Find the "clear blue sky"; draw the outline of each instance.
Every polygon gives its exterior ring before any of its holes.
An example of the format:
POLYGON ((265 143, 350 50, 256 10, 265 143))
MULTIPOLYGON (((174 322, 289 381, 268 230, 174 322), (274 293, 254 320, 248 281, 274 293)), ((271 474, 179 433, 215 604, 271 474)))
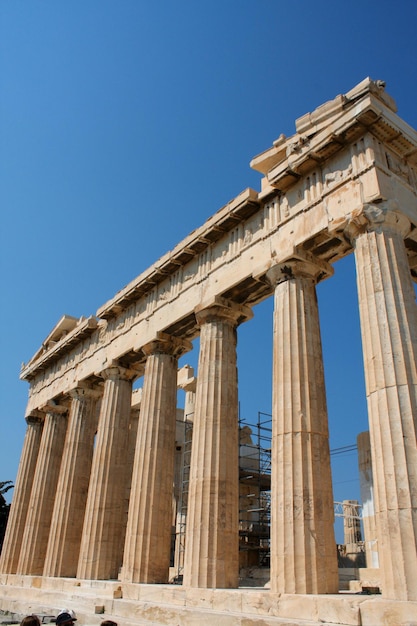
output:
MULTIPOLYGON (((397 102, 400 116, 417 128, 417 1, 390 2, 386 0, 287 2, 276 0, 147 1, 135 0, 37 0, 3 0, 0 4, 0 136, 1 267, 0 480, 15 480, 25 429, 24 417, 28 386, 19 380, 20 362, 29 360, 64 312, 73 316, 89 315, 244 188, 260 189, 260 175, 249 168, 250 158, 271 146, 280 133, 294 134, 296 118, 353 87, 366 76, 387 81, 387 90, 397 102)), ((367 421, 353 256, 335 265, 335 276, 318 287, 321 317, 332 449, 355 443, 357 433, 367 429, 367 421)), ((241 416, 255 422, 258 411, 271 412, 272 300, 255 308, 255 319, 239 328, 239 364, 241 416)), ((333 457, 335 499, 360 498, 355 453, 333 457)), ((196 364, 196 350, 181 361, 196 364)))

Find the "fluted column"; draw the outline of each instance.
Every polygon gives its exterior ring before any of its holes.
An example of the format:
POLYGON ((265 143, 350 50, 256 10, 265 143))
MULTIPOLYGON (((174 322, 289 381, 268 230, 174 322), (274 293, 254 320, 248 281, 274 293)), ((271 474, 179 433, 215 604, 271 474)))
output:
POLYGON ((236 349, 236 328, 239 323, 253 316, 249 307, 240 306, 217 297, 211 305, 197 309, 196 315, 200 328, 200 346, 191 461, 185 548, 184 585, 206 588, 232 588, 238 585, 239 564, 238 551, 238 513, 239 491, 238 460, 238 403, 236 349))
POLYGON ((16 573, 23 574, 42 575, 44 562, 57 486, 67 426, 67 408, 50 403, 45 408, 45 417, 43 430, 33 482, 25 528, 23 536, 20 556, 16 573))
POLYGON ((103 580, 110 579, 117 579, 122 560, 125 525, 125 494, 128 469, 128 438, 131 407, 132 381, 138 372, 115 365, 99 373, 105 381, 91 471, 77 574, 78 578, 103 580))
POLYGON ((67 434, 65 442, 53 514, 51 524, 43 574, 47 576, 73 577, 76 575, 91 467, 95 432, 97 427, 96 410, 97 401, 101 393, 85 386, 81 386, 69 392, 72 399, 69 417, 67 434))
POLYGON ((25 438, 14 490, 7 527, 2 548, 0 560, 0 573, 15 573, 17 569, 28 510, 29 503, 43 427, 43 414, 37 413, 26 417, 27 425, 25 438))
POLYGON ((364 207, 362 215, 351 221, 348 231, 354 245, 368 408, 374 486, 375 506, 379 559, 382 577, 382 593, 387 598, 417 601, 417 338, 417 308, 406 251, 403 239, 410 227, 408 220, 387 203, 364 207))
POLYGON ((369 431, 360 433, 357 437, 358 461, 361 499, 362 503, 362 518, 366 557, 366 564, 368 568, 378 568, 379 564, 377 534, 376 528, 374 502, 374 494, 373 477, 371 455, 371 449, 369 431))
POLYGON ((327 413, 318 308, 315 285, 320 276, 333 273, 329 266, 304 253, 270 269, 267 276, 275 287, 274 308, 272 459, 271 492, 271 590, 283 593, 336 593, 338 589, 338 574, 333 524, 334 518, 327 413))
POLYGON ((122 575, 123 581, 148 583, 162 583, 168 581, 170 558, 172 522, 172 496, 173 488, 176 420, 177 374, 178 357, 191 348, 191 344, 159 332, 156 340, 144 346, 143 350, 147 356, 132 480, 122 575))

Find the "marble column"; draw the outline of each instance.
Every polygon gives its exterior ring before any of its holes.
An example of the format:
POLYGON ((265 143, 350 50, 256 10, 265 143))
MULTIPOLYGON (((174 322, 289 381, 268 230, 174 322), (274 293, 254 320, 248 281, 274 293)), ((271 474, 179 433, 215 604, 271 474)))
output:
POLYGON ((33 482, 17 571, 18 574, 37 575, 42 574, 55 498, 67 426, 67 407, 56 405, 50 403, 45 408, 45 418, 33 482))
POLYGON ((93 452, 94 438, 97 426, 96 410, 97 406, 97 401, 101 394, 99 390, 94 390, 85 385, 72 390, 69 394, 72 399, 69 416, 67 434, 65 442, 53 514, 51 524, 43 574, 47 576, 76 577, 77 568, 91 468, 93 452))
POLYGON ((366 558, 366 564, 368 568, 379 568, 378 547, 374 505, 374 492, 370 440, 369 431, 360 433, 357 437, 358 461, 361 499, 362 503, 362 518, 366 558))
POLYGON ((172 508, 176 422, 177 376, 178 357, 192 348, 191 344, 163 333, 158 333, 158 338, 141 348, 147 356, 132 480, 122 574, 122 580, 127 582, 160 583, 168 582, 171 550, 172 508))
POLYGON ((417 307, 403 238, 410 229, 409 221, 387 202, 376 205, 366 205, 361 215, 351 219, 348 233, 354 245, 369 420, 379 558, 382 578, 382 593, 385 598, 417 601, 417 344, 417 307))
POLYGON ((196 310, 196 316, 200 329, 200 346, 191 461, 186 532, 184 575, 183 582, 185 586, 207 588, 232 588, 238 586, 239 565, 238 524, 239 519, 238 428, 238 401, 236 347, 237 337, 236 328, 238 324, 252 317, 252 310, 217 297, 209 306, 203 306, 196 310))
POLYGON ((17 568, 20 555, 20 551, 25 527, 30 498, 43 428, 43 422, 44 414, 37 412, 26 417, 27 425, 25 438, 14 490, 7 527, 2 548, 0 560, 0 573, 15 573, 17 568))
POLYGON ((128 463, 128 447, 129 423, 131 410, 132 380, 137 376, 137 372, 114 364, 99 374, 105 381, 92 464, 77 573, 77 578, 104 580, 118 578, 123 552, 123 540, 125 529, 125 499, 129 468, 128 463))
POLYGON ((273 266, 268 273, 268 278, 275 288, 274 307, 272 462, 271 485, 271 590, 282 593, 338 593, 338 574, 334 530, 334 517, 327 413, 319 318, 315 284, 321 277, 332 273, 331 267, 303 252, 281 264, 273 266))

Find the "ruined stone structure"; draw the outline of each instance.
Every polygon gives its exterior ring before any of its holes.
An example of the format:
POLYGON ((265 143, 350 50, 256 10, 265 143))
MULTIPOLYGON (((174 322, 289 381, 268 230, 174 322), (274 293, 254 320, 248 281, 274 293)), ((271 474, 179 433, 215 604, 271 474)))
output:
MULTIPOLYGON (((174 470, 177 372, 178 358, 191 349, 191 339, 200 336, 198 371, 193 409, 193 431, 183 585, 168 592, 180 594, 182 607, 194 607, 205 598, 213 609, 221 596, 212 590, 238 588, 238 425, 236 341, 240 323, 250 323, 253 305, 268 297, 274 297, 271 553, 271 587, 256 598, 256 618, 295 615, 326 621, 341 597, 320 603, 318 594, 334 594, 338 591, 327 417, 316 284, 332 276, 334 262, 353 252, 355 256, 368 407, 374 496, 374 511, 382 589, 380 603, 354 597, 338 624, 405 624, 417 615, 417 309, 412 281, 417 279, 417 133, 396 115, 396 105, 381 83, 367 79, 351 90, 298 119, 293 137, 280 136, 268 150, 253 159, 250 165, 263 175, 260 193, 248 188, 96 311, 98 316, 78 319, 64 317, 20 374, 31 385, 26 415, 27 431, 0 566, 2 584, 11 598, 15 589, 41 587, 45 595, 59 580, 61 592, 76 580, 80 590, 87 581, 117 581, 113 598, 149 599, 149 589, 168 580, 174 470), (132 382, 144 376, 140 415, 131 408, 132 382)), ((248 594, 238 596, 228 595, 234 613, 250 613, 248 594)))
POLYGON ((374 505, 373 486, 372 467, 371 450, 369 432, 367 431, 359 434, 357 438, 358 454, 362 507, 362 517, 365 545, 367 566, 370 568, 379 568, 378 547, 374 505))

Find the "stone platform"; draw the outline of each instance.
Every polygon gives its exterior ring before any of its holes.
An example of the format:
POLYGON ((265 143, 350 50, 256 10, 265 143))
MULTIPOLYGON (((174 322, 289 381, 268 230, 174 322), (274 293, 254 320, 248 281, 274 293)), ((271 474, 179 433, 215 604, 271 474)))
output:
POLYGON ((216 589, 193 589, 175 585, 146 585, 104 581, 94 581, 11 575, 0 575, 0 611, 21 614, 33 613, 55 615, 64 607, 75 610, 80 626, 97 626, 105 619, 112 619, 122 626, 145 626, 171 624, 179 626, 202 626, 215 624, 219 626, 334 626, 417 626, 417 602, 390 601, 378 596, 343 593, 335 595, 302 595, 276 594, 262 588, 216 589))

